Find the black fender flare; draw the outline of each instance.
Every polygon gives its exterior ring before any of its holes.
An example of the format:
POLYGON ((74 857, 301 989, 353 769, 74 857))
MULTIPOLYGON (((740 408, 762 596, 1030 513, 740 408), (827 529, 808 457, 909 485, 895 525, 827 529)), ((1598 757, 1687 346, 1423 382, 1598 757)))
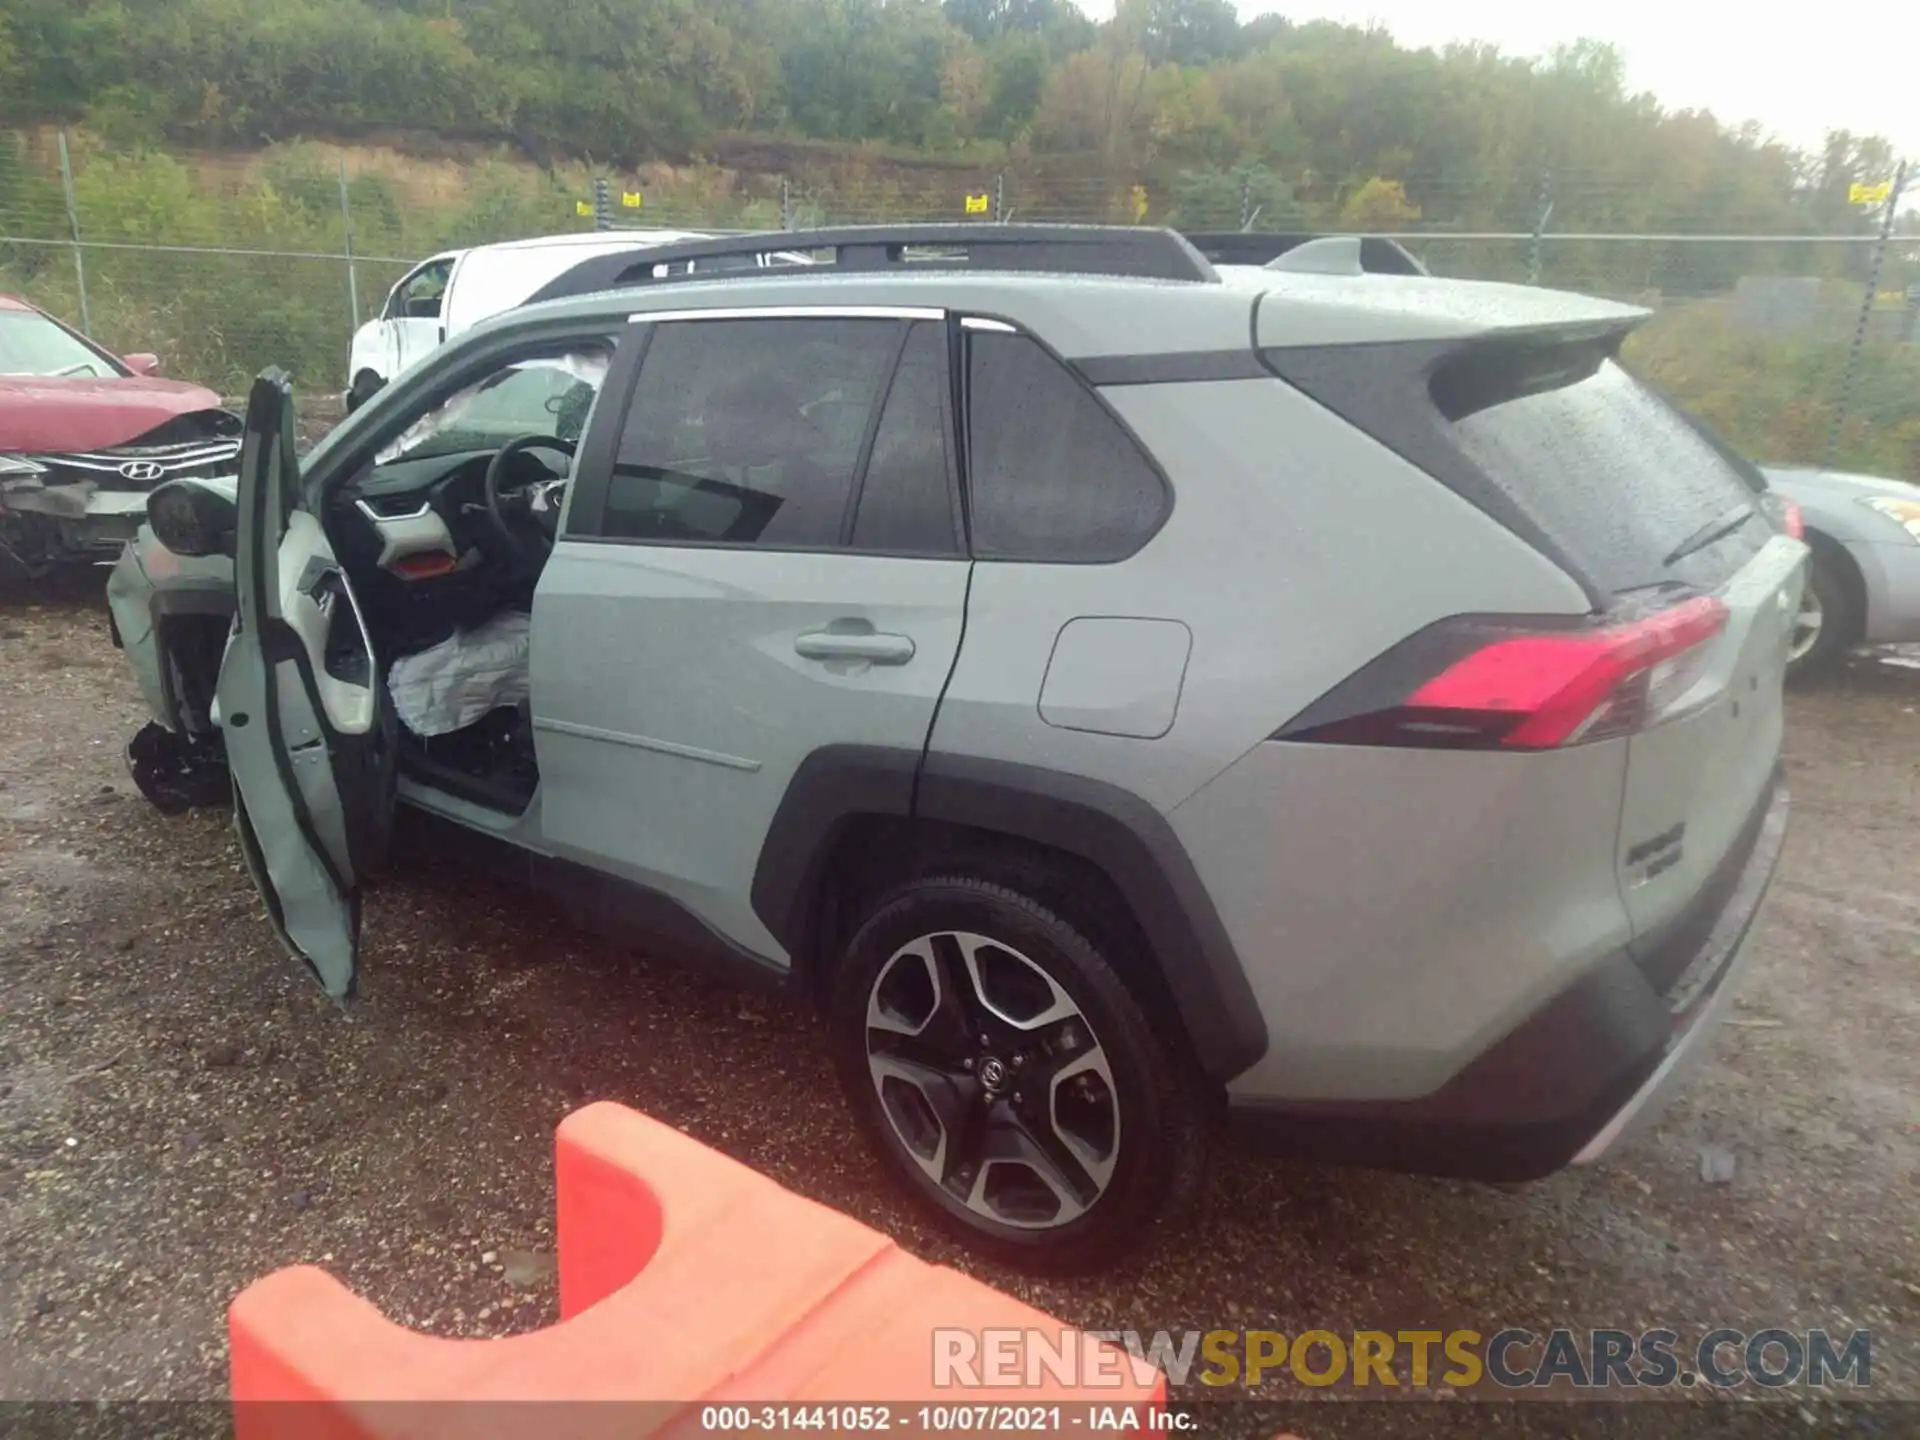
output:
POLYGON ((1077 857, 1101 870, 1127 900, 1203 1070, 1222 1083, 1253 1065, 1268 1049, 1267 1029, 1234 945, 1186 851, 1161 812, 1134 793, 1105 782, 1014 762, 866 746, 831 746, 816 751, 799 766, 769 828, 752 881, 751 900, 757 916, 798 961, 804 950, 815 903, 837 844, 851 825, 872 816, 933 820, 1029 841, 1077 857))

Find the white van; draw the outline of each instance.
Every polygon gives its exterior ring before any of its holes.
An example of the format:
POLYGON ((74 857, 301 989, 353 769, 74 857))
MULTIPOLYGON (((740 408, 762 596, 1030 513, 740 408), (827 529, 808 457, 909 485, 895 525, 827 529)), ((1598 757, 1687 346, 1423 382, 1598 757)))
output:
POLYGON ((493 315, 516 306, 578 262, 598 254, 707 238, 706 233, 662 229, 582 232, 505 242, 436 254, 411 270, 390 290, 379 316, 360 327, 353 337, 344 402, 350 412, 393 377, 452 336, 493 315))

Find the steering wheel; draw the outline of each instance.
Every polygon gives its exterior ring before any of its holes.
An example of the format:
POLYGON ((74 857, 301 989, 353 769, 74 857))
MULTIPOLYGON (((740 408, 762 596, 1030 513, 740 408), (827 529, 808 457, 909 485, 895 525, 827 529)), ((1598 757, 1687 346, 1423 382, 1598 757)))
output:
POLYGON ((531 434, 509 440, 494 454, 484 476, 484 497, 488 521, 512 557, 526 561, 542 560, 552 547, 558 520, 557 506, 547 508, 543 503, 547 497, 544 487, 538 487, 518 511, 526 520, 520 525, 509 519, 509 509, 500 491, 509 460, 528 449, 545 449, 571 458, 577 449, 574 443, 551 435, 531 434))

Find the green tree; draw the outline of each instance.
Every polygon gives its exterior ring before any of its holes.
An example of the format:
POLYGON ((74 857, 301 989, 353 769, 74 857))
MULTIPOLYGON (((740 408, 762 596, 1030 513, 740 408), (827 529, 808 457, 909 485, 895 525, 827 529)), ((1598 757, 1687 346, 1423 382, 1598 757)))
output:
POLYGON ((1153 0, 1147 12, 1142 44, 1146 54, 1155 64, 1168 63, 1186 66, 1205 65, 1236 57, 1242 47, 1238 15, 1230 0, 1153 0))
POLYGON ((1392 231, 1401 229, 1421 218, 1421 208, 1410 201, 1401 182, 1374 176, 1363 183, 1345 200, 1340 209, 1340 219, 1343 225, 1370 231, 1392 231))
POLYGON ((948 21, 983 45, 1001 36, 1016 33, 1042 34, 1057 23, 1071 6, 1066 0, 943 0, 943 12, 948 21))
POLYGON ((987 133, 1001 139, 1011 139, 1029 125, 1038 109, 1050 69, 1045 41, 1035 35, 1010 35, 995 41, 986 51, 988 70, 988 100, 982 124, 987 133))
POLYGON ((1180 170, 1171 185, 1176 205, 1168 222, 1178 227, 1199 230, 1238 230, 1244 225, 1256 230, 1290 229, 1304 222, 1304 214, 1287 182, 1264 165, 1245 162, 1230 169, 1180 170))

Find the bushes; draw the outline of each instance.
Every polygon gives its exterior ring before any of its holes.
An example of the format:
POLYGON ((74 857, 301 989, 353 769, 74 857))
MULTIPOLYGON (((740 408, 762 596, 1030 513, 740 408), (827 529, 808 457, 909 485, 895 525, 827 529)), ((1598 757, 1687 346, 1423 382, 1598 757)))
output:
MULTIPOLYGON (((1843 328, 1809 338, 1781 337, 1741 328, 1718 302, 1703 302, 1664 313, 1629 343, 1628 357, 1645 376, 1760 463, 1822 463, 1839 406, 1850 339, 1843 328)), ((1864 350, 1834 463, 1840 468, 1909 479, 1920 476, 1920 345, 1877 343, 1864 350)))
MULTIPOLYGON (((355 323, 342 242, 338 158, 318 146, 290 145, 267 152, 244 183, 220 185, 173 156, 155 152, 89 153, 89 143, 76 136, 76 201, 83 235, 88 307, 94 337, 118 352, 151 351, 161 354, 166 372, 236 395, 269 363, 286 367, 303 389, 339 390, 355 323)), ((350 180, 360 319, 371 317, 409 261, 445 247, 564 230, 574 225, 571 198, 539 174, 498 161, 475 166, 457 197, 436 205, 408 204, 376 173, 350 180)), ((72 253, 61 244, 0 243, 0 292, 17 292, 71 323, 81 317, 72 253)), ((10 138, 0 146, 0 230, 43 241, 64 239, 67 219, 58 185, 24 162, 10 138)))
MULTIPOLYGON (((224 162, 198 169, 181 158, 151 150, 101 151, 98 137, 75 132, 76 185, 94 333, 115 349, 158 351, 168 371, 236 395, 268 363, 287 367, 305 391, 343 386, 348 343, 356 322, 341 254, 340 151, 307 142, 273 147, 235 171, 224 162), (187 253, 122 245, 223 247, 280 254, 187 253)), ((1630 343, 1630 358, 1654 381, 1760 461, 1821 461, 1836 412, 1860 287, 1834 281, 1826 328, 1783 337, 1740 327, 1729 302, 1707 301, 1668 308, 1630 343)), ((348 180, 361 320, 371 316, 409 263, 441 249, 584 227, 573 206, 591 187, 584 169, 550 176, 498 156, 462 166, 391 164, 356 155, 348 180)), ((0 242, 0 291, 18 291, 69 321, 80 315, 63 198, 44 154, 33 164, 12 139, 0 135, 0 232, 43 243, 0 242)), ((1911 478, 1920 473, 1920 347, 1891 343, 1892 323, 1864 353, 1838 457, 1843 466, 1911 478)), ((1238 223, 1242 201, 1260 208, 1262 229, 1305 220, 1285 180, 1263 166, 1181 172, 1170 191, 1178 224, 1227 229, 1238 223)), ((727 173, 708 168, 662 173, 644 212, 657 223, 770 228, 778 224, 777 203, 751 194, 727 173)), ((859 193, 861 207, 910 217, 935 213, 979 181, 968 171, 873 167, 835 151, 839 164, 833 187, 859 193)), ((1419 246, 1437 273, 1515 280, 1525 275, 1526 247, 1436 240, 1419 246)), ((1048 180, 1037 166, 1021 198, 1037 201, 1048 180)), ((1555 266, 1570 273, 1580 256, 1568 255, 1555 266)), ((808 194, 796 195, 805 222, 808 194)), ((1570 274, 1548 278, 1580 287, 1570 274)))

